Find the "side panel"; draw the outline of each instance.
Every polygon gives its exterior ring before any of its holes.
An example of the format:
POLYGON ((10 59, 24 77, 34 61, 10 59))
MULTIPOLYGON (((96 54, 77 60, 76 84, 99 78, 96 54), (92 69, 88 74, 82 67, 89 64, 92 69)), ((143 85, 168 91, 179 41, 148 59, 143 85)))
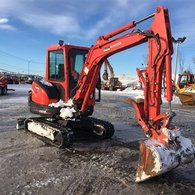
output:
POLYGON ((43 89, 38 83, 34 82, 32 84, 32 101, 38 104, 43 105, 48 105, 52 103, 56 103, 58 101, 57 94, 51 94, 51 96, 46 92, 47 91, 43 89))

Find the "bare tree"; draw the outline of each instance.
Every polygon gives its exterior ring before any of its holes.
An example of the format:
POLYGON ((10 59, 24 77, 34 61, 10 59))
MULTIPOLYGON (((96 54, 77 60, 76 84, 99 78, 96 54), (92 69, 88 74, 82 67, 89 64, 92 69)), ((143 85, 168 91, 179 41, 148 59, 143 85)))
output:
POLYGON ((192 69, 190 65, 189 65, 186 71, 186 72, 191 73, 192 73, 192 69))
POLYGON ((193 65, 194 63, 193 69, 195 69, 195 56, 192 57, 193 65))
POLYGON ((194 57, 193 55, 192 60, 195 65, 195 56, 194 57))

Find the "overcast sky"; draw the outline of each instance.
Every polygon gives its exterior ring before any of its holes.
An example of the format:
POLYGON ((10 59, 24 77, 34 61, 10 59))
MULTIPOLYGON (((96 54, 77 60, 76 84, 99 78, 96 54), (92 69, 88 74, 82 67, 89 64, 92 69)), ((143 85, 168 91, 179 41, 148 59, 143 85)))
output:
MULTIPOLYGON (((192 61, 192 56, 195 56, 195 4, 193 0, 152 0, 148 1, 138 0, 68 0, 0 0, 0 68, 3 69, 27 73, 29 64, 30 69, 30 73, 44 74, 45 66, 45 55, 46 49, 49 45, 57 43, 59 39, 63 39, 67 43, 78 45, 88 46, 93 45, 97 37, 117 28, 135 19, 135 21, 152 13, 159 4, 168 7, 171 23, 172 33, 175 38, 186 36, 186 40, 179 48, 187 68, 190 64, 195 73, 194 65, 192 61)), ((113 56, 110 60, 115 70, 116 74, 135 74, 135 68, 140 66, 145 61, 147 54, 146 46, 139 46, 137 47, 113 56)), ((146 26, 142 25, 140 28, 144 30, 146 26)), ((173 57, 173 65, 174 63, 174 55, 173 57)))

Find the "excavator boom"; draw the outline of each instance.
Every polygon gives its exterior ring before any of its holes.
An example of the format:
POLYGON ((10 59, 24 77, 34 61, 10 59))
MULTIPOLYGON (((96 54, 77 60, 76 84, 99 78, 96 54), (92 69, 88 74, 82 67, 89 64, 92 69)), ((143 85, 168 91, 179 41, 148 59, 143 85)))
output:
POLYGON ((80 111, 84 112, 88 105, 88 102, 90 102, 90 96, 93 92, 95 88, 102 63, 105 59, 114 54, 143 43, 148 42, 149 47, 148 56, 148 66, 146 75, 144 83, 148 83, 145 88, 144 109, 144 113, 145 117, 152 121, 155 118, 160 114, 161 94, 163 75, 166 79, 165 80, 167 88, 166 95, 167 101, 171 102, 172 98, 172 94, 171 65, 171 56, 173 52, 172 39, 168 11, 167 9, 162 7, 158 7, 155 13, 137 22, 134 21, 108 34, 99 37, 94 45, 90 49, 84 64, 78 83, 79 86, 74 98, 76 102, 80 104, 81 108, 80 111), (113 37, 127 30, 136 26, 136 24, 146 20, 146 19, 154 17, 154 19, 150 29, 143 31, 137 29, 133 29, 132 31, 122 35, 115 38, 113 37))

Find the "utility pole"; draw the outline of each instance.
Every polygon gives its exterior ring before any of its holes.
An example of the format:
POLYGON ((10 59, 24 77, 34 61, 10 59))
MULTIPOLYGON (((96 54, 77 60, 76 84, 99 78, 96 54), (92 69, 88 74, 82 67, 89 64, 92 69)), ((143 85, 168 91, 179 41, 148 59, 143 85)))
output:
POLYGON ((176 85, 176 81, 177 69, 178 53, 178 51, 179 45, 185 41, 186 37, 181 38, 180 36, 176 41, 176 38, 175 40, 173 36, 172 39, 173 43, 177 44, 176 45, 176 50, 175 65, 174 80, 174 85, 176 85))

